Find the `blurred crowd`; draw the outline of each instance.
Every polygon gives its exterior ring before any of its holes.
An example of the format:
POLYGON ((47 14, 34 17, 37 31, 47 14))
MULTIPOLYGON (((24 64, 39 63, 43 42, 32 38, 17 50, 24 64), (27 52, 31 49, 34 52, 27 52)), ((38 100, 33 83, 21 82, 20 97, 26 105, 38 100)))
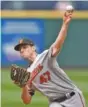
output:
POLYGON ((88 10, 88 1, 2 1, 1 4, 1 9, 5 10, 6 9, 11 10, 9 9, 14 10, 31 10, 35 9, 40 10, 48 10, 59 9, 63 9, 64 6, 69 4, 73 5, 76 10, 88 10))

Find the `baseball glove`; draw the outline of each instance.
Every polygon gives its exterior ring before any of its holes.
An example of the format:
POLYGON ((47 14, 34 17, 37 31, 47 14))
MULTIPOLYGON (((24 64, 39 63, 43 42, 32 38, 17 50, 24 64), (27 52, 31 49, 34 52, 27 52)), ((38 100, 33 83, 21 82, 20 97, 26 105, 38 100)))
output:
POLYGON ((11 68, 11 72, 10 76, 13 82, 20 87, 24 87, 27 83, 27 81, 28 81, 30 77, 30 73, 28 72, 27 71, 27 70, 16 65, 12 65, 11 68))

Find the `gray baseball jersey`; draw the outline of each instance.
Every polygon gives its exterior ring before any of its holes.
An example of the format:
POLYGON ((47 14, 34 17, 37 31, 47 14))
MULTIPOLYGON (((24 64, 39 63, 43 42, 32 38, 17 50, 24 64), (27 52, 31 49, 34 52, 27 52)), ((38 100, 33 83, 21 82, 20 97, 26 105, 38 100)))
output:
POLYGON ((52 57, 51 54, 52 48, 51 48, 47 50, 46 50, 37 56, 35 60, 31 66, 26 70, 29 72, 31 72, 31 76, 30 81, 35 88, 36 86, 36 89, 46 96, 47 96, 49 100, 53 100, 62 96, 66 94, 67 93, 73 92, 72 91, 77 89, 77 88, 69 78, 66 74, 59 66, 56 60, 56 57, 52 57))

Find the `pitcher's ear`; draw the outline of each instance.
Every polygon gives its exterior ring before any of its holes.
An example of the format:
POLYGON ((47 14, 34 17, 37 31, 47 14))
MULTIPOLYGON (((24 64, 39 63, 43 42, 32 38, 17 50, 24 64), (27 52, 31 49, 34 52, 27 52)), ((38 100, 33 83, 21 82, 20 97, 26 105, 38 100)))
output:
POLYGON ((35 52, 36 48, 34 45, 32 48, 35 52))

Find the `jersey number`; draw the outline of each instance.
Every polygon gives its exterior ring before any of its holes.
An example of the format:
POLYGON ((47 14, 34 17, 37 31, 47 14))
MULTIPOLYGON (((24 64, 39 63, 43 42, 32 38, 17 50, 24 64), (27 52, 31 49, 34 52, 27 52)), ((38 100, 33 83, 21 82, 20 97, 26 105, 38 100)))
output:
POLYGON ((47 82, 51 79, 50 76, 50 72, 48 71, 46 72, 40 76, 40 84, 46 83, 47 82))

